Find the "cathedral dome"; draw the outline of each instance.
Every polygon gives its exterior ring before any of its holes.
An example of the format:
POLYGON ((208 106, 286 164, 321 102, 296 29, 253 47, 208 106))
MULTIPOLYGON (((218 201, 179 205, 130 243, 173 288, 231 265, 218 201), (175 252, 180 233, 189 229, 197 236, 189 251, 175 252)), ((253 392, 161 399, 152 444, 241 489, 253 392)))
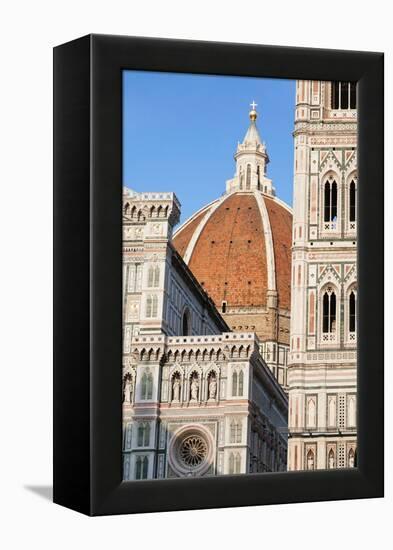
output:
POLYGON ((242 143, 238 143, 234 157, 236 164, 235 176, 226 182, 226 193, 197 212, 174 233, 173 244, 200 283, 213 300, 232 331, 255 331, 267 351, 266 358, 271 352, 275 358, 276 344, 289 346, 291 271, 292 210, 277 198, 272 180, 267 177, 266 170, 269 159, 265 143, 261 139, 256 123, 257 113, 253 101, 248 128, 242 143))
POLYGON ((273 300, 276 308, 290 310, 291 261, 292 215, 290 208, 274 196, 256 189, 251 191, 237 190, 228 193, 200 210, 182 225, 174 235, 173 244, 198 280, 214 301, 219 310, 224 313, 233 308, 270 308, 269 295, 273 300))

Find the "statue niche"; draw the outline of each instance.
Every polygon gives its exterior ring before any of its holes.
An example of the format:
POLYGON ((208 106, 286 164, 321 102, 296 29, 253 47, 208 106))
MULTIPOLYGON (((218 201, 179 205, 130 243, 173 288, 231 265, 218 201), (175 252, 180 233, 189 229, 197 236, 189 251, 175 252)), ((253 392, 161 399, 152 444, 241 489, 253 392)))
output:
POLYGON ((213 371, 209 374, 208 381, 208 400, 216 400, 217 392, 217 382, 216 375, 213 371))
POLYGON ((175 402, 179 402, 180 400, 180 393, 181 387, 180 374, 176 372, 172 379, 172 401, 175 402))
POLYGON ((198 400, 199 390, 199 382, 197 373, 193 373, 192 377, 191 378, 190 392, 191 396, 191 401, 196 401, 198 400))
POLYGON ((126 403, 132 403, 133 399, 133 381, 130 373, 126 374, 124 378, 123 389, 123 402, 126 403))

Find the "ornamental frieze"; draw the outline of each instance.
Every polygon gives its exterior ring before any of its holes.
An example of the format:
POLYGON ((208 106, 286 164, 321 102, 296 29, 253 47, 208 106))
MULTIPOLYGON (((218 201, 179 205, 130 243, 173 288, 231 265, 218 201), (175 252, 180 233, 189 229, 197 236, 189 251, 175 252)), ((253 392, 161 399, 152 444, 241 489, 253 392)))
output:
POLYGON ((167 243, 166 241, 164 242, 152 242, 154 243, 145 242, 144 245, 145 249, 153 249, 162 250, 167 248, 167 243))
POLYGON ((343 352, 339 353, 335 352, 327 352, 325 353, 316 353, 312 354, 308 353, 307 356, 307 360, 312 361, 321 361, 319 360, 327 361, 334 360, 332 361, 341 360, 356 360, 356 352, 343 352))
POLYGON ((330 145, 335 146, 339 145, 356 146, 356 139, 353 137, 310 137, 310 145, 330 145))
MULTIPOLYGON (((128 263, 142 263, 143 261, 143 256, 135 256, 123 255, 123 262, 128 263)), ((139 250, 138 252, 140 252, 139 250)))
POLYGON ((357 131, 357 126, 356 122, 335 122, 325 121, 321 122, 314 121, 316 122, 295 122, 295 131, 300 130, 307 130, 311 132, 320 133, 326 134, 326 132, 331 132, 335 131, 339 133, 353 131, 355 134, 357 131))

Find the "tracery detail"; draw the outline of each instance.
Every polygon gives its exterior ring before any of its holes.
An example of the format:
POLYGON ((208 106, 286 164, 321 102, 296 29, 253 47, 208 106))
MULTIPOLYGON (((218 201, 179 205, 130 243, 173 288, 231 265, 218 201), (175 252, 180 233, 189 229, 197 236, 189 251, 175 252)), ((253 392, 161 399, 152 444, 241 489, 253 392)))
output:
POLYGON ((208 450, 206 441, 202 437, 198 435, 189 435, 182 441, 179 450, 179 457, 181 461, 184 465, 188 467, 195 468, 199 466, 205 459, 207 455, 208 450))

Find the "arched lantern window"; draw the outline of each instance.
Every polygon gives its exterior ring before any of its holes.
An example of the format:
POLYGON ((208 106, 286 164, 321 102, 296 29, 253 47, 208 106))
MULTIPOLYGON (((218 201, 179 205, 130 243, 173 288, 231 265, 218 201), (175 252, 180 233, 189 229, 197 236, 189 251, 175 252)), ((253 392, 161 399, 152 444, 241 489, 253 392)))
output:
POLYGON ((250 189, 251 183, 251 165, 249 164, 247 165, 246 180, 246 189, 250 189))

